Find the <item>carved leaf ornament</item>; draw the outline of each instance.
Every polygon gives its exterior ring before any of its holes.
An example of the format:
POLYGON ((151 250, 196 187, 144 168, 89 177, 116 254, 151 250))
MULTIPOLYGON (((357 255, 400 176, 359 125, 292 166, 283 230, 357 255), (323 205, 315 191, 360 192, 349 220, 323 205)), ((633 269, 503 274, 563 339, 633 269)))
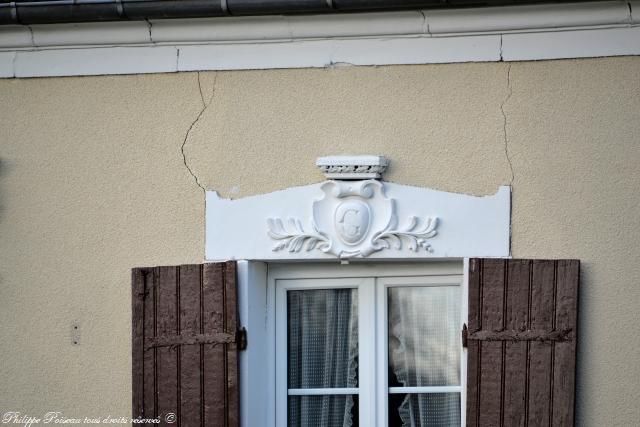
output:
POLYGON ((428 240, 437 234, 438 221, 436 217, 428 217, 422 220, 417 216, 410 216, 403 227, 398 227, 398 219, 395 207, 395 200, 386 197, 383 183, 375 180, 361 181, 328 181, 321 185, 323 197, 314 201, 312 207, 312 216, 306 229, 299 218, 268 218, 267 223, 269 236, 276 241, 273 251, 287 250, 293 252, 318 250, 341 258, 366 257, 372 253, 386 249, 402 250, 404 243, 412 251, 416 252, 422 249, 431 252, 432 248, 428 240))

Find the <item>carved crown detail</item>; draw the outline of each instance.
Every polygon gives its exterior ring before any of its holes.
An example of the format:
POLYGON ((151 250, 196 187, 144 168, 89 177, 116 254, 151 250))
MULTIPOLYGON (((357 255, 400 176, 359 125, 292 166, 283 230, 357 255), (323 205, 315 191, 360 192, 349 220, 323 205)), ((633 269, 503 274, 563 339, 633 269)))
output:
POLYGON ((364 155, 366 156, 339 156, 321 157, 317 159, 316 164, 328 179, 347 180, 380 179, 386 170, 389 163, 388 159, 382 156, 364 155))

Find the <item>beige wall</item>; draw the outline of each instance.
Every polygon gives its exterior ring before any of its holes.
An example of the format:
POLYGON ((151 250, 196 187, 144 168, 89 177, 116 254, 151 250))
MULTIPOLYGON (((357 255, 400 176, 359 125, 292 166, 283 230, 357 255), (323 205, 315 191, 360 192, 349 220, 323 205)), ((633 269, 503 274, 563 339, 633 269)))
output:
MULTIPOLYGON (((513 184, 513 254, 517 257, 573 257, 583 261, 578 380, 578 426, 637 426, 640 410, 636 402, 640 389, 640 341, 635 331, 639 320, 640 198, 640 57, 515 63, 468 64, 203 73, 201 79, 205 101, 216 83, 213 101, 195 125, 185 147, 187 161, 204 186, 234 198, 322 180, 312 163, 318 155, 361 153, 385 154, 393 161, 387 180, 457 192, 489 194, 502 184, 513 184), (503 136, 504 121, 500 106, 505 101, 507 140, 503 136)), ((48 410, 61 410, 67 416, 130 414, 130 317, 129 270, 135 266, 203 261, 203 193, 184 166, 181 149, 185 133, 203 106, 195 73, 161 75, 15 80, 0 80, 0 341, 0 411, 13 410, 39 415, 48 410), (71 346, 71 323, 81 324, 81 345, 71 346)))

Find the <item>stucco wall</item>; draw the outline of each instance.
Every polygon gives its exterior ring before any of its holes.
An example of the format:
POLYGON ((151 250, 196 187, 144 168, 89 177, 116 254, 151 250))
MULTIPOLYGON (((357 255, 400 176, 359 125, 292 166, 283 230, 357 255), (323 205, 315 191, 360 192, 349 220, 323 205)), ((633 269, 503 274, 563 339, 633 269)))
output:
POLYGON ((181 151, 187 130, 215 89, 213 100, 191 131, 184 147, 187 163, 205 188, 218 190, 224 196, 239 197, 322 180, 312 163, 320 155, 363 153, 384 154, 393 161, 387 180, 457 192, 489 195, 501 184, 513 184, 513 256, 518 257, 569 257, 583 260, 578 379, 578 426, 632 426, 640 419, 637 396, 640 391, 640 341, 634 331, 639 320, 640 198, 640 57, 502 64, 498 63, 201 73, 202 99, 196 73, 135 76, 10 80, 0 80, 0 340, 0 411, 15 410, 36 415, 55 409, 70 417, 130 414, 130 269, 135 266, 202 262, 204 250, 204 194, 186 168, 181 151), (71 324, 80 322, 81 345, 71 345, 71 324))

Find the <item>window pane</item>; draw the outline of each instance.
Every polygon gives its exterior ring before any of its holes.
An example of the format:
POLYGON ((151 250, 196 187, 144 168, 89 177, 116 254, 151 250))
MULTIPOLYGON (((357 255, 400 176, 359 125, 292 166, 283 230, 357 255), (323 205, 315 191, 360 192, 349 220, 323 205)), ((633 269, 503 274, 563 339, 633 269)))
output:
POLYGON ((460 291, 458 286, 429 286, 427 287, 392 287, 388 289, 388 301, 389 387, 460 385, 460 291))
POLYGON ((439 427, 460 426, 461 421, 460 398, 460 393, 432 393, 428 394, 389 394, 389 427, 439 427))
POLYGON ((288 396, 288 427, 358 427, 358 400, 357 395, 317 395, 313 396, 288 396))
POLYGON ((288 388, 334 388, 357 387, 358 339, 357 311, 357 289, 317 289, 287 291, 288 321, 288 388))

